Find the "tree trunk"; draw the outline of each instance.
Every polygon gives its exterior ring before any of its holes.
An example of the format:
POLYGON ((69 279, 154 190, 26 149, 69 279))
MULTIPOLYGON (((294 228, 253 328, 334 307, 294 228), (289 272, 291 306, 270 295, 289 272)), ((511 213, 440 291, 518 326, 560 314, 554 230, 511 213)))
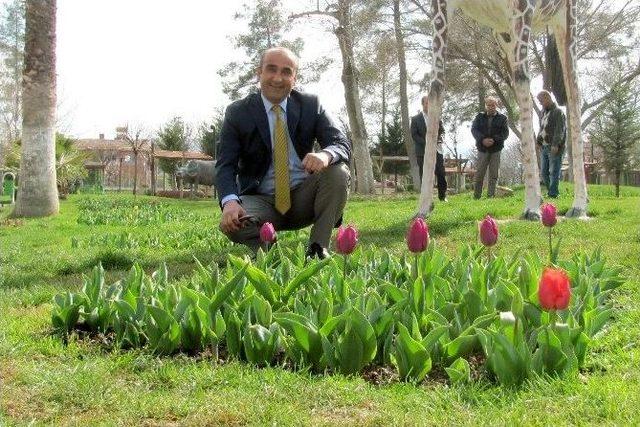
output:
MULTIPOLYGON (((383 68, 382 72, 383 76, 382 80, 382 84, 381 127, 381 137, 379 147, 379 160, 377 163, 378 172, 380 176, 380 181, 384 182, 383 170, 384 166, 384 159, 383 146, 386 139, 386 123, 387 101, 386 90, 387 70, 383 68)), ((384 185, 382 188, 384 193, 384 185)))
POLYGON ((58 193, 56 183, 55 154, 56 65, 56 0, 26 0, 25 40, 25 59, 23 77, 23 116, 22 149, 18 198, 12 216, 19 217, 39 217, 57 214, 59 210, 58 193))
POLYGON ((133 194, 137 196, 137 192, 138 170, 138 150, 134 151, 134 167, 133 188, 133 194))
POLYGON ((619 198, 620 196, 620 186, 622 170, 616 170, 615 173, 615 194, 616 198, 619 198))
POLYGON ((153 141, 151 144, 151 163, 150 167, 151 173, 151 193, 154 197, 156 194, 156 176, 155 155, 155 144, 153 141))
MULTIPOLYGON (((567 182, 574 182, 573 175, 573 148, 571 143, 565 143, 566 154, 566 158, 568 163, 567 178, 567 182)), ((566 110, 566 117, 567 121, 566 126, 566 133, 567 142, 572 141, 572 130, 571 121, 573 120, 571 116, 571 112, 568 107, 566 110)))
POLYGON ((350 8, 351 0, 340 0, 338 4, 337 16, 339 24, 335 31, 339 44, 343 63, 342 76, 347 113, 351 130, 353 146, 353 156, 357 171, 356 180, 356 192, 363 194, 372 194, 374 190, 374 181, 371 157, 369 152, 367 135, 362 113, 362 108, 360 99, 358 73, 354 62, 353 39, 350 16, 350 8))
POLYGON ((415 148, 411 135, 407 88, 407 72, 405 51, 404 36, 401 29, 400 12, 400 0, 394 0, 394 24, 399 71, 401 122, 406 150, 409 158, 410 170, 414 191, 420 191, 420 187, 421 183, 419 175, 419 165, 418 167, 415 148))
MULTIPOLYGON (((484 102, 486 95, 486 88, 485 81, 482 70, 478 68, 477 73, 478 82, 477 80, 478 87, 477 85, 478 91, 478 111, 484 111, 485 107, 484 106, 484 102)), ((481 59, 480 54, 481 50, 480 49, 480 40, 476 38, 474 42, 476 50, 477 59, 480 64, 481 59)))
POLYGON ((118 180, 118 192, 120 192, 122 188, 122 167, 123 159, 121 156, 119 160, 118 180))

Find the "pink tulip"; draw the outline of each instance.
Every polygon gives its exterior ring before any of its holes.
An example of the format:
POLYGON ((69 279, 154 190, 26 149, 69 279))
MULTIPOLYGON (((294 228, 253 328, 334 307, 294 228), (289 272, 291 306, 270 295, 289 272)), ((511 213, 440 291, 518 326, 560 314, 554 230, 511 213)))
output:
POLYGON ((547 227, 552 227, 556 225, 557 221, 557 214, 556 207, 552 204, 547 203, 542 205, 541 210, 541 217, 543 225, 547 227))
POLYGON ((351 254, 354 250, 357 244, 358 239, 358 235, 357 231, 355 227, 351 225, 345 228, 341 227, 338 229, 336 237, 336 251, 341 254, 346 255, 351 254))
POLYGON ((408 249, 413 253, 417 253, 422 252, 426 249, 429 243, 429 231, 428 226, 425 221, 421 218, 416 218, 411 224, 406 236, 408 249))
POLYGON ((263 243, 271 244, 275 242, 277 237, 273 224, 269 222, 265 222, 260 229, 260 238, 263 243))
POLYGON ((497 241, 498 237, 498 228, 496 223, 494 219, 489 215, 487 215, 484 220, 482 220, 479 226, 480 242, 485 246, 489 247, 495 245, 497 241))

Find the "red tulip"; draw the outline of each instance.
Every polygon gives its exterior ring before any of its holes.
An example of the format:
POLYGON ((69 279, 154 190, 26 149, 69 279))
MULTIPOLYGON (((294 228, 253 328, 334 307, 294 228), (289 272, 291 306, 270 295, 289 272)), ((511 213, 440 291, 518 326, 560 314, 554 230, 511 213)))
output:
POLYGON ((429 243, 429 231, 428 226, 425 221, 421 218, 417 218, 412 222, 407 234, 406 238, 409 251, 416 253, 423 252, 427 247, 429 243))
POLYGON ((355 227, 351 225, 345 228, 341 227, 338 229, 336 237, 336 251, 341 254, 346 255, 351 254, 354 250, 356 246, 358 239, 358 235, 357 231, 355 227))
POLYGON ((547 267, 543 272, 540 280, 538 294, 541 307, 546 310, 562 310, 568 307, 571 295, 571 291, 569 278, 564 270, 547 267))
POLYGON ((542 205, 541 210, 541 216, 543 225, 547 227, 552 227, 556 225, 557 221, 557 214, 556 207, 552 204, 547 203, 542 205))
POLYGON ((489 247, 495 245, 497 241, 498 237, 498 228, 496 223, 494 219, 489 215, 487 215, 484 220, 482 220, 479 226, 480 242, 485 246, 489 247))
POLYGON ((277 237, 273 224, 269 222, 265 222, 260 229, 260 240, 264 243, 270 244, 275 242, 277 237))

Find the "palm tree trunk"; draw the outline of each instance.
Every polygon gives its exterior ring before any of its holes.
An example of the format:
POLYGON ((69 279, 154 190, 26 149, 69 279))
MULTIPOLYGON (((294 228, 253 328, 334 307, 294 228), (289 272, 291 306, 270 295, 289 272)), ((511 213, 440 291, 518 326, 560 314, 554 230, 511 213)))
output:
POLYGON ((19 217, 41 217, 58 213, 59 209, 58 193, 56 185, 55 154, 56 65, 56 0, 26 0, 25 40, 25 53, 23 79, 23 116, 22 149, 19 178, 18 198, 12 216, 19 217))

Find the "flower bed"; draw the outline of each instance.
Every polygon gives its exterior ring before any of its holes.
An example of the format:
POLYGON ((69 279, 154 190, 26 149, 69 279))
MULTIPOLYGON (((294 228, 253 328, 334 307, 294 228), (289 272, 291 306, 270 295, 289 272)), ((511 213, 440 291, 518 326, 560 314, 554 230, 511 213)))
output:
POLYGON ((295 369, 356 374, 370 371, 373 365, 395 370, 402 381, 421 382, 435 365, 445 371, 451 383, 471 381, 469 360, 483 360, 490 376, 502 384, 518 384, 536 375, 575 375, 584 363, 589 344, 612 316, 612 309, 607 302, 608 295, 624 281, 616 268, 607 267, 601 253, 577 254, 571 260, 557 261, 557 249, 551 248, 551 262, 545 262, 536 254, 517 254, 507 258, 495 252, 498 229, 492 223, 480 225, 481 241, 492 244, 492 253, 482 246, 467 246, 450 259, 428 237, 428 228, 418 220, 412 224, 406 240, 413 254, 397 258, 373 249, 355 248, 358 237, 354 227, 340 230, 336 246, 345 257, 306 261, 302 245, 292 249, 278 242, 267 254, 260 252, 254 263, 231 255, 225 267, 199 265, 193 277, 169 284, 165 267, 148 276, 136 265, 126 279, 106 286, 102 267, 96 267, 91 278, 86 278, 81 292, 56 295, 52 315, 53 326, 64 335, 79 328, 113 336, 115 344, 120 348, 143 347, 158 354, 211 351, 216 354, 222 345, 227 356, 264 367, 284 360, 295 369))

